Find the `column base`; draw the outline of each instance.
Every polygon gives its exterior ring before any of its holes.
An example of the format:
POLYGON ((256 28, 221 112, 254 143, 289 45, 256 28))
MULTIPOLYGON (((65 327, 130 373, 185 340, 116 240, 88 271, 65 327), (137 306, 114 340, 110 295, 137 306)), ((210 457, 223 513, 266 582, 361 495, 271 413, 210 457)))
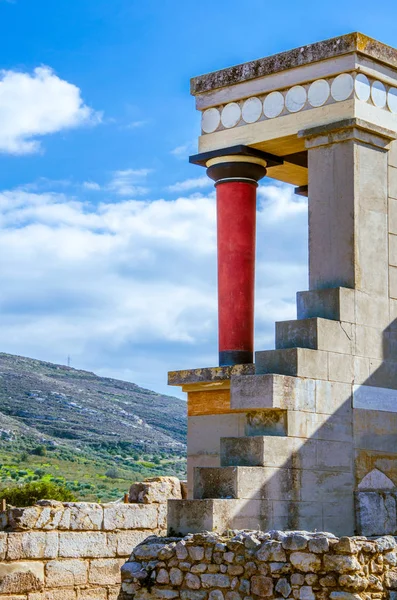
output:
POLYGON ((237 350, 233 351, 232 350, 228 351, 223 351, 219 352, 219 366, 227 366, 243 364, 248 364, 253 363, 253 351, 243 351, 237 350))

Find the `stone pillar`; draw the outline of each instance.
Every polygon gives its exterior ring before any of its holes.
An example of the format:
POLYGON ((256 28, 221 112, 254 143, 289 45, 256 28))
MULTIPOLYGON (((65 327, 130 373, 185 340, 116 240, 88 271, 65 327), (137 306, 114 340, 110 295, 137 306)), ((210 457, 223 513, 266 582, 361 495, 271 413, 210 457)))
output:
POLYGON ((387 191, 388 146, 395 137, 395 133, 358 119, 348 119, 299 132, 300 137, 304 137, 308 151, 309 183, 309 290, 342 287, 356 289, 373 296, 381 296, 386 299, 388 295, 387 191))
POLYGON ((219 360, 220 366, 253 363, 254 338, 254 300, 255 266, 256 206, 256 195, 257 181, 266 174, 266 161, 261 158, 232 155, 212 158, 206 163, 208 176, 215 181, 217 201, 217 240, 218 262, 218 314, 219 360))

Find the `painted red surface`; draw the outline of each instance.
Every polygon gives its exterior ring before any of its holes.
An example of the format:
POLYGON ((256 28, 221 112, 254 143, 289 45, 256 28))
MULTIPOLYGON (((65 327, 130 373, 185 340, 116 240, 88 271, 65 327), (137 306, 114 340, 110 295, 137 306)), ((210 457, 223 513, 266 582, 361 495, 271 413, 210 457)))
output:
POLYGON ((219 351, 253 351, 254 341, 254 301, 255 255, 256 201, 256 186, 250 183, 240 182, 225 182, 216 186, 217 194, 218 281, 219 351))

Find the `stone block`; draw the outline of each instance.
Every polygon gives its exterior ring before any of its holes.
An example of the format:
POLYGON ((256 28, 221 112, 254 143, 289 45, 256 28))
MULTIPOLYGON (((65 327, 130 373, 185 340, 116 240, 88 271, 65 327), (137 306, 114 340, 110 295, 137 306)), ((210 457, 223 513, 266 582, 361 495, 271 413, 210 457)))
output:
POLYGON ((281 499, 290 500, 299 499, 299 474, 296 469, 260 467, 222 467, 217 469, 205 468, 196 468, 195 475, 194 497, 201 499, 217 498, 228 499, 242 499, 275 500, 281 499))
POLYGON ((392 266, 397 267, 397 235, 395 235, 389 234, 389 265, 392 266))
POLYGON ((389 268, 389 294, 390 298, 397 299, 397 267, 391 266, 389 268))
POLYGON ((9 510, 7 515, 8 523, 10 528, 15 531, 19 530, 34 529, 37 522, 41 515, 42 509, 41 507, 35 505, 35 506, 24 508, 13 508, 9 510))
POLYGON ((352 387, 350 384, 331 381, 316 380, 316 405, 315 412, 322 414, 344 416, 351 416, 352 412, 352 387))
POLYGON ((308 379, 302 379, 280 375, 268 374, 264 375, 254 375, 239 377, 232 377, 231 382, 231 408, 234 410, 275 409, 280 409, 299 410, 313 412, 315 409, 315 381, 308 379))
POLYGON ((88 561, 73 559, 69 560, 52 560, 45 564, 45 582, 46 588, 68 587, 69 586, 73 587, 79 585, 83 585, 87 583, 88 561))
POLYGON ((341 382, 345 383, 352 384, 354 379, 354 357, 349 355, 339 354, 340 353, 329 352, 328 354, 329 380, 335 382, 341 382))
POLYGON ((382 360, 369 358, 370 366, 370 375, 364 387, 371 386, 369 387, 384 388, 397 389, 397 360, 382 360))
POLYGON ((379 329, 362 325, 356 325, 355 344, 355 354, 358 356, 362 356, 370 358, 380 359, 380 360, 384 358, 383 343, 383 333, 382 329, 379 329))
POLYGON ((211 454, 219 456, 220 437, 236 437, 245 435, 245 415, 236 413, 234 414, 225 414, 197 416, 188 418, 188 454, 192 455, 203 454, 211 454))
POLYGON ((328 380, 328 353, 326 352, 303 348, 288 348, 290 349, 270 350, 256 352, 255 365, 257 374, 261 374, 272 373, 297 377, 328 380))
POLYGON ((342 411, 340 415, 338 412, 333 415, 316 413, 311 414, 297 411, 288 411, 288 436, 304 438, 308 438, 337 441, 346 442, 351 442, 352 438, 352 431, 351 422, 342 411))
POLYGON ((395 535, 397 532, 397 515, 396 492, 388 492, 384 491, 361 491, 355 493, 356 522, 358 534, 367 536, 388 535, 395 535))
POLYGON ((397 199, 397 170, 396 166, 389 166, 388 173, 388 181, 389 187, 388 194, 390 198, 392 198, 397 199))
POLYGON ((80 502, 73 503, 65 503, 65 513, 69 513, 65 517, 68 523, 68 529, 78 531, 101 530, 103 525, 103 509, 102 505, 96 503, 80 502))
POLYGON ((388 159, 389 167, 397 167, 397 144, 394 140, 390 145, 390 149, 388 153, 388 159))
POLYGON ((285 436, 287 431, 287 411, 279 409, 263 409, 265 410, 256 409, 246 413, 246 417, 245 436, 285 436))
POLYGON ((184 536, 191 532, 214 531, 222 532, 229 528, 233 511, 233 502, 228 500, 168 500, 168 534, 184 536))
POLYGON ((379 410, 369 410, 358 408, 353 411, 353 420, 354 442, 356 449, 394 454, 397 446, 397 412, 386 412, 379 410))
POLYGON ((219 454, 198 454, 194 455, 188 454, 187 459, 187 474, 188 478, 187 491, 187 499, 193 498, 193 489, 194 467, 201 466, 216 467, 220 466, 220 458, 219 454))
POLYGON ((165 503, 169 498, 178 499, 182 499, 181 484, 178 478, 168 476, 166 477, 154 477, 141 482, 134 483, 130 488, 129 495, 129 501, 132 503, 141 503, 145 504, 156 503, 165 503))
POLYGON ((8 540, 7 560, 35 559, 48 558, 55 558, 58 554, 58 532, 54 531, 48 532, 31 531, 22 533, 16 532, 9 533, 8 540))
POLYGON ((315 469, 317 470, 303 470, 301 476, 301 500, 308 501, 324 501, 328 502, 337 501, 344 503, 353 495, 354 483, 353 473, 344 471, 315 469))
POLYGON ((44 563, 36 561, 34 562, 26 562, 4 563, 0 564, 0 594, 21 594, 42 589, 44 584, 44 563))
MULTIPOLYGON (((96 588, 94 589, 85 589, 79 590, 77 600, 107 600, 108 598, 107 589, 96 588)), ((65 600, 69 600, 70 599, 65 597, 65 600)), ((64 600, 60 598, 59 598, 59 600, 64 600)), ((53 600, 58 600, 57 598, 53 600)))
POLYGON ((397 200, 390 197, 389 197, 388 201, 389 207, 388 213, 389 233, 393 234, 397 234, 397 200))
POLYGON ((355 294, 356 325, 364 325, 380 329, 383 329, 389 325, 388 302, 387 294, 383 295, 372 295, 356 289, 355 294))
POLYGON ((279 436, 255 436, 243 438, 221 438, 221 467, 246 466, 248 467, 311 468, 316 465, 316 441, 312 440, 305 441, 298 438, 279 436))
POLYGON ((347 288, 338 287, 334 288, 297 292, 297 315, 298 319, 308 319, 318 317, 318 318, 349 322, 351 323, 355 322, 355 290, 347 288))
POLYGON ((316 466, 322 470, 327 471, 345 471, 349 473, 353 472, 354 457, 353 440, 347 442, 324 440, 316 440, 316 466))
POLYGON ((113 531, 117 529, 155 529, 158 525, 158 508, 156 504, 145 505, 143 504, 104 504, 104 529, 107 531, 113 531))
POLYGON ((90 562, 89 573, 89 581, 91 584, 104 585, 116 585, 121 583, 121 568, 125 561, 121 559, 97 559, 90 562))
POLYGON ((6 558, 7 548, 7 533, 0 533, 0 560, 4 560, 6 558))
POLYGON ((364 384, 368 379, 370 375, 370 362, 369 364, 370 359, 366 357, 362 357, 354 356, 353 359, 353 364, 354 384, 359 385, 364 384))
POLYGON ((356 265, 356 274, 358 286, 360 290, 371 295, 387 296, 388 290, 388 223, 387 214, 368 209, 369 210, 361 210, 356 226, 360 231, 357 244, 357 251, 359 259, 357 262, 363 269, 359 272, 356 265), (371 241, 370 245, 368 242, 369 238, 371 241))
POLYGON ((309 319, 276 322, 276 349, 297 348, 295 347, 349 354, 353 353, 353 327, 351 323, 318 318, 309 319))
POLYGON ((59 556, 63 558, 97 558, 114 557, 115 551, 113 540, 108 538, 107 534, 103 532, 87 532, 83 534, 76 532, 59 532, 59 556))
MULTIPOLYGON (((74 589, 68 588, 62 589, 54 589, 49 591, 45 591, 43 596, 43 600, 81 600, 82 596, 77 599, 77 593, 74 589)), ((95 600, 102 600, 104 595, 100 592, 95 600)), ((86 594, 86 590, 81 590, 82 594, 86 594)))

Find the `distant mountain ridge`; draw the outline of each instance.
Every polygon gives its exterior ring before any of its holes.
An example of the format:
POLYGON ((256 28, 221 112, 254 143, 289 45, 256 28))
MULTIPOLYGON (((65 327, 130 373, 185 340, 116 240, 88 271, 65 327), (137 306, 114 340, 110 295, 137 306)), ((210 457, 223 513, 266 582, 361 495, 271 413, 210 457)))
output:
POLYGON ((158 394, 129 382, 98 376, 93 373, 24 357, 0 353, 0 436, 4 441, 21 435, 43 443, 61 444, 75 448, 103 443, 116 443, 124 442, 161 451, 184 452, 187 428, 186 411, 186 402, 175 397, 158 394))

